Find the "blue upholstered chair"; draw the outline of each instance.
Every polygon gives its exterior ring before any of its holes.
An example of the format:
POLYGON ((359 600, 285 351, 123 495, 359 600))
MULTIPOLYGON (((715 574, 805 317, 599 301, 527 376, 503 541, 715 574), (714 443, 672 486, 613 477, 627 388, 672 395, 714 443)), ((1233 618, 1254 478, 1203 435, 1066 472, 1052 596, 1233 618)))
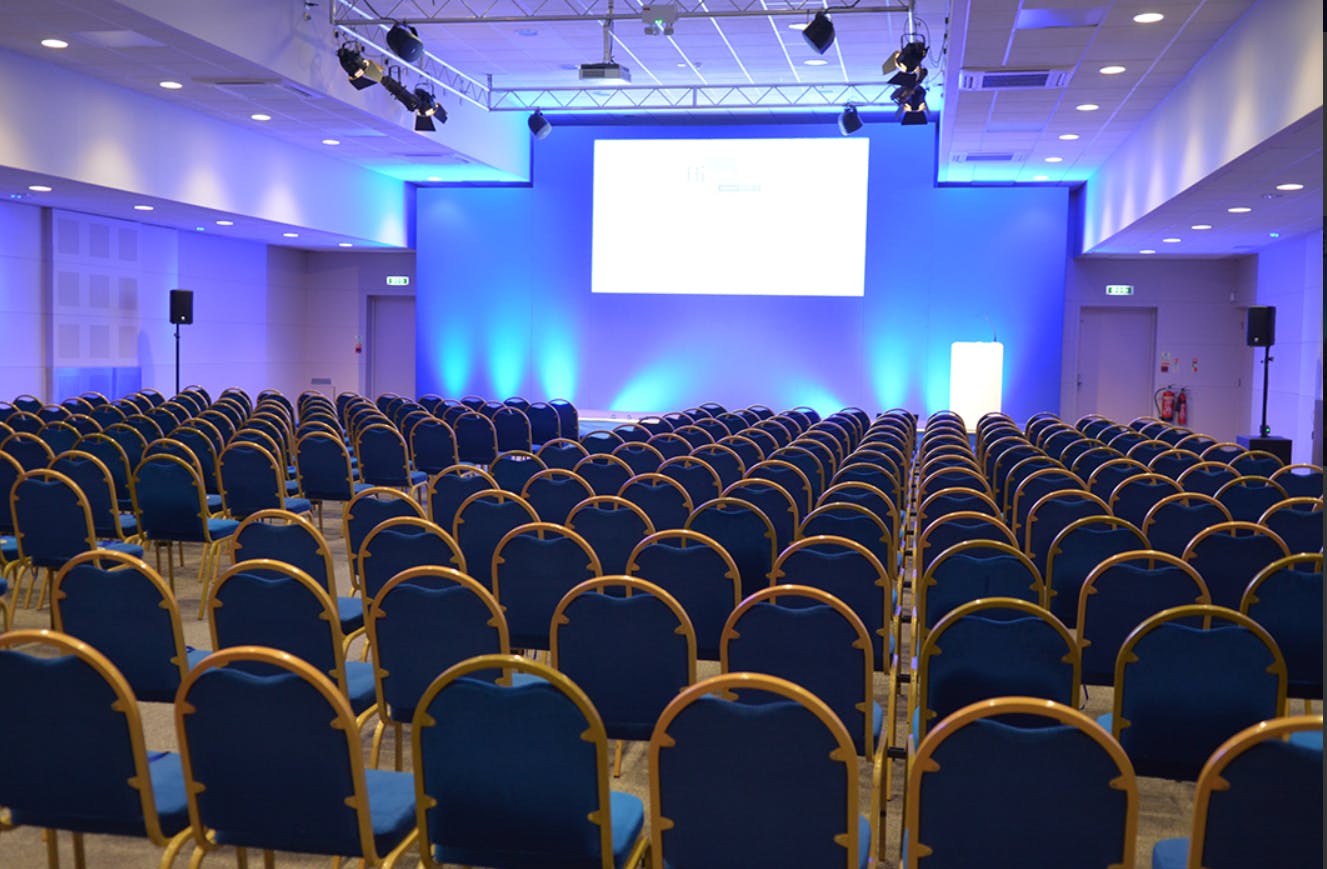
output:
POLYGON ((1240 603, 1240 611, 1253 618, 1272 635, 1283 655, 1287 669, 1287 693, 1289 697, 1321 700, 1323 696, 1323 557, 1321 553, 1301 553, 1277 560, 1259 572, 1244 591, 1240 603))
POLYGON ((1321 497, 1324 490, 1323 469, 1320 465, 1300 463, 1285 466, 1271 474, 1271 479, 1280 485, 1289 497, 1321 497))
POLYGON ((21 740, 0 755, 0 830, 20 826, 48 828, 48 858, 56 854, 56 830, 68 830, 74 833, 74 850, 81 862, 84 833, 145 837, 160 847, 176 839, 170 853, 187 838, 188 818, 180 755, 167 752, 147 752, 137 699, 125 677, 107 657, 82 640, 49 630, 23 630, 0 634, 0 716, 8 733, 21 740), (34 645, 43 646, 47 654, 35 653, 34 645))
POLYGON ((311 508, 310 500, 298 497, 287 497, 285 464, 283 460, 258 444, 233 441, 222 452, 218 460, 221 491, 226 512, 233 518, 241 520, 254 513, 264 510, 283 510, 294 513, 308 512, 311 508))
POLYGON ((630 466, 619 457, 606 453, 596 453, 592 451, 577 463, 572 469, 590 484, 597 495, 616 495, 622 487, 633 475, 630 466))
POLYGON ((914 584, 913 646, 915 651, 938 621, 958 606, 973 600, 990 597, 1008 597, 1021 599, 1043 606, 1047 603, 1046 591, 1039 572, 1024 553, 1008 543, 986 540, 968 540, 949 547, 933 560, 914 584))
POLYGON ((607 738, 602 721, 587 695, 562 673, 513 655, 483 655, 458 664, 441 674, 426 690, 416 710, 411 729, 422 861, 427 867, 456 863, 497 867, 593 867, 613 869, 635 866, 644 850, 644 806, 639 797, 609 790, 607 738), (474 676, 496 669, 538 678, 491 681, 474 676))
POLYGON ((512 528, 503 535, 494 548, 491 563, 491 587, 502 608, 507 621, 513 646, 525 649, 548 649, 550 627, 557 604, 574 586, 603 574, 592 546, 584 538, 565 526, 545 522, 533 521, 512 528))
POLYGON ((1260 721, 1286 714, 1286 664, 1271 634, 1246 615, 1222 607, 1191 605, 1164 610, 1142 621, 1122 644, 1116 662, 1113 712, 1097 719, 1123 745, 1139 775, 1195 781, 1209 756, 1231 736, 1260 721))
POLYGON ((520 494, 526 483, 535 475, 546 468, 542 460, 527 450, 510 450, 499 453, 488 466, 487 471, 499 488, 514 494, 520 494))
POLYGON ((568 470, 573 470, 578 462, 590 454, 576 439, 561 437, 557 437, 543 441, 536 452, 548 468, 558 468, 568 470))
MULTIPOLYGON (((184 680, 176 708, 176 728, 184 764, 193 845, 203 853, 221 846, 356 857, 370 867, 392 862, 415 841, 415 787, 409 773, 364 769, 358 727, 352 708, 333 680, 293 654, 255 645, 220 650, 204 659, 184 680)), ((201 854, 195 853, 193 866, 201 862, 201 854)))
POLYGON ((359 462, 360 475, 363 481, 373 486, 385 486, 411 491, 424 485, 428 478, 427 474, 411 467, 409 454, 404 439, 394 427, 385 423, 377 423, 366 426, 358 432, 355 443, 355 454, 359 462))
POLYGON ((449 425, 436 418, 430 417, 417 423, 412 429, 410 435, 410 452, 415 468, 431 476, 446 468, 456 464, 458 460, 457 444, 455 434, 449 425))
POLYGON ((539 522, 539 517, 532 507, 517 495, 497 489, 480 491, 468 496, 458 509, 454 520, 452 538, 459 546, 463 555, 467 573, 487 587, 492 588, 494 553, 498 544, 506 533, 523 524, 539 522))
POLYGON ((1281 718, 1259 722, 1231 736, 1210 756, 1198 777, 1191 837, 1160 840, 1152 849, 1152 869, 1190 869, 1194 867, 1233 869, 1256 866, 1271 869, 1291 869, 1321 865, 1323 832, 1322 715, 1281 718))
POLYGON ((845 538, 861 544, 889 569, 896 570, 899 563, 895 543, 886 523, 874 513, 861 505, 840 502, 822 505, 805 517, 798 531, 798 538, 825 535, 845 538))
POLYGON ((696 633, 698 658, 718 661, 723 626, 729 614, 740 601, 741 581, 737 566, 721 544, 697 531, 667 530, 654 533, 639 542, 628 559, 627 574, 644 579, 662 588, 680 603, 690 619, 696 633))
POLYGON ((1215 497, 1224 504, 1236 521, 1256 522, 1262 514, 1277 503, 1286 499, 1288 495, 1280 485, 1266 477, 1249 475, 1237 477, 1227 482, 1216 492, 1215 497))
POLYGON ((932 729, 919 746, 908 776, 901 863, 907 869, 970 869, 976 865, 996 869, 1025 869, 1030 866, 1133 867, 1138 811, 1137 780, 1129 759, 1109 734, 1081 712, 1051 700, 1005 697, 980 701, 951 714, 932 729), (1021 726, 1033 715, 1040 726, 1021 726), (1008 723, 1011 715, 1019 716, 1019 724, 1008 723))
POLYGON ((1163 497, 1149 509, 1140 528, 1148 539, 1149 547, 1177 556, 1182 556, 1190 541, 1206 527, 1231 520, 1230 512, 1214 497, 1194 492, 1181 492, 1163 497))
POLYGON ((650 518, 653 527, 663 530, 683 527, 694 506, 685 488, 677 481, 667 476, 656 472, 637 474, 624 483, 616 494, 640 507, 650 518))
POLYGON ((1047 586, 1050 612, 1072 629, 1077 625, 1078 602, 1082 584, 1098 564, 1110 556, 1147 548, 1147 540, 1141 531, 1125 520, 1110 515, 1095 515, 1074 520, 1056 535, 1047 554, 1044 579, 1047 586))
POLYGON ((858 762, 852 737, 830 708, 804 688, 777 677, 753 673, 727 673, 704 680, 683 691, 662 713, 649 743, 651 855, 655 869, 671 866, 842 867, 857 869, 870 865, 876 850, 880 766, 876 766, 871 810, 866 817, 859 814, 858 762))
POLYGON ((365 536, 357 554, 358 572, 361 582, 360 590, 366 602, 375 597, 391 578, 408 569, 428 565, 450 567, 472 576, 473 567, 464 556, 461 547, 453 537, 436 524, 415 516, 404 516, 387 519, 378 524, 365 536))
POLYGON ((634 547, 642 540, 655 532, 648 516, 636 505, 625 499, 610 495, 595 495, 576 504, 568 514, 563 524, 583 537, 593 548, 606 575, 618 575, 626 573, 628 560, 634 547))
POLYGON ((1276 533, 1286 544, 1291 553, 1305 553, 1322 552, 1324 544, 1323 496, 1313 497, 1291 497, 1278 502, 1266 510, 1258 519, 1258 523, 1276 533))
POLYGON ((719 543, 732 559, 741 577, 739 597, 747 595, 769 584, 777 552, 777 535, 769 519, 759 507, 741 498, 721 497, 699 504, 686 521, 684 528, 704 535, 719 543))
POLYGON ((345 507, 342 514, 342 530, 351 572, 352 583, 357 589, 362 585, 359 572, 358 554, 364 540, 372 529, 388 519, 400 517, 424 518, 424 511, 418 503, 400 490, 387 487, 371 487, 356 493, 345 507))
POLYGON ((180 614, 170 588, 150 566, 132 554, 96 549, 76 556, 60 568, 52 587, 52 623, 56 630, 88 643, 111 660, 141 701, 172 703, 183 676, 209 652, 185 646, 180 614))
MULTIPOLYGON (((755 506, 768 520, 775 533, 775 554, 794 541, 802 512, 798 510, 794 496, 779 484, 770 480, 745 477, 724 490, 722 497, 739 499, 755 506)), ((828 490, 822 499, 830 495, 828 490)))
POLYGON ((1291 553, 1283 540, 1268 528, 1252 522, 1235 520, 1207 526, 1192 538, 1183 554, 1183 559, 1194 567, 1202 577, 1211 593, 1213 604, 1234 609, 1238 608, 1240 599, 1249 582, 1265 567, 1291 553))
POLYGON ((572 471, 559 468, 548 468, 538 472, 529 479, 519 493, 535 510, 542 521, 564 524, 572 511, 579 503, 596 496, 588 482, 572 471))

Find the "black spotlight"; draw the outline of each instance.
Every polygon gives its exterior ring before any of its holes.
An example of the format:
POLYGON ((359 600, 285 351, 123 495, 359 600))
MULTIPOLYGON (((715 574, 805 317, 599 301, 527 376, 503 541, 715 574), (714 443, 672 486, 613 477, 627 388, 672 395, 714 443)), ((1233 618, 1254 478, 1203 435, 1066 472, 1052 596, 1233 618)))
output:
POLYGON ((418 102, 415 95, 390 74, 384 74, 382 78, 381 83, 391 94, 399 102, 410 112, 416 112, 418 108, 418 102))
POLYGON ((415 28, 404 22, 399 22, 392 27, 387 36, 387 43, 392 52, 408 63, 415 63, 422 57, 424 50, 424 45, 415 28))
POLYGON ((358 47, 352 44, 348 43, 341 46, 337 52, 338 61, 349 78, 350 83, 358 90, 368 89, 381 80, 383 73, 382 67, 374 61, 364 58, 358 47))
POLYGON ((926 43, 919 41, 914 41, 906 44, 900 51, 896 62, 899 69, 906 73, 915 73, 925 59, 928 50, 926 43))
POLYGON ((447 118, 447 113, 438 102, 434 94, 422 87, 416 87, 413 94, 417 104, 416 110, 415 131, 423 131, 432 132, 436 130, 434 120, 445 125, 447 118))
POLYGON ((863 123, 855 106, 847 105, 843 110, 838 119, 838 125, 842 135, 850 135, 861 129, 863 123))
POLYGON ((901 104, 904 113, 901 119, 901 125, 924 125, 928 124, 927 113, 927 107, 925 102, 926 88, 919 86, 912 89, 912 91, 901 104))
POLYGON ((527 124, 530 131, 533 136, 538 139, 544 139, 551 133, 553 126, 542 114, 541 110, 537 109, 528 119, 527 124))
POLYGON ((834 25, 824 12, 820 11, 816 13, 813 19, 805 28, 802 33, 807 43, 818 53, 824 55, 833 44, 835 37, 834 25))

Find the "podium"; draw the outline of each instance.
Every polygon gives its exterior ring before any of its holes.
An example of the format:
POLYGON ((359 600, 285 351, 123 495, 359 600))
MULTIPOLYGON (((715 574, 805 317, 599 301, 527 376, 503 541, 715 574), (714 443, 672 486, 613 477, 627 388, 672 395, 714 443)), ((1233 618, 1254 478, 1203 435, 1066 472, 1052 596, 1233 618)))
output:
POLYGON ((1002 410, 1003 343, 993 342, 952 342, 951 347, 950 385, 948 409, 961 415, 968 431, 973 432, 978 421, 984 414, 1002 410))
POLYGON ((1236 439, 1238 444, 1248 449, 1265 451, 1277 456, 1285 464, 1291 464, 1292 440, 1288 438, 1273 436, 1239 435, 1236 439))

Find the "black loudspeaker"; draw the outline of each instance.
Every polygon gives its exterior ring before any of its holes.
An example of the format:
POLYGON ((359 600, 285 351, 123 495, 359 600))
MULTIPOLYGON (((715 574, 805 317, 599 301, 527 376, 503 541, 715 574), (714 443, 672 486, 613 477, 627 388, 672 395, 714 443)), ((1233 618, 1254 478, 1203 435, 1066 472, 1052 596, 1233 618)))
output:
POLYGON ((171 289, 170 294, 170 323, 175 324, 193 324, 193 291, 184 289, 171 289))
POLYGON ((1260 346, 1271 347, 1275 342, 1275 322, 1276 308, 1272 306, 1253 306, 1248 309, 1247 318, 1247 345, 1255 347, 1260 346))

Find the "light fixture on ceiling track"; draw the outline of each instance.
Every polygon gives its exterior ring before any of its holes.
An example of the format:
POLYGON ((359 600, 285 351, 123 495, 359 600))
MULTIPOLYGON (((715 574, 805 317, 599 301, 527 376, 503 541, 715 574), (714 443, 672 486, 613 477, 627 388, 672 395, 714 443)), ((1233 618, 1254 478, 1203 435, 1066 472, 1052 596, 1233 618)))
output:
POLYGON ((644 27, 644 34, 651 36, 672 36, 674 32, 674 26, 678 16, 677 7, 673 5, 655 4, 641 6, 641 16, 644 27))
POLYGON ((434 92, 421 85, 416 86, 413 92, 417 105, 415 111, 416 116, 414 129, 418 132, 434 132, 436 128, 434 122, 445 124, 447 120, 447 113, 438 101, 434 92))
POLYGON ((923 65, 929 52, 929 34, 925 23, 914 16, 915 1, 909 0, 907 29, 900 37, 900 48, 892 53, 882 65, 882 74, 888 76, 887 84, 899 86, 891 93, 890 98, 902 112, 901 121, 902 125, 925 125, 928 121, 925 89, 922 85, 929 71, 923 65))
POLYGON ((409 111, 413 113, 418 110, 419 104, 415 94, 404 86, 399 80, 399 68, 395 68, 398 75, 394 76, 390 68, 382 77, 381 83, 391 94, 399 102, 409 111))
POLYGON ((802 30, 802 34, 807 43, 818 53, 822 55, 826 53, 833 44, 835 39, 835 30, 832 22, 823 10, 817 12, 811 22, 802 30))
POLYGON ((543 139, 550 135, 554 126, 542 114, 541 110, 537 109, 527 120, 527 124, 531 134, 537 139, 543 139))
POLYGON ((589 81, 601 84, 629 84, 631 80, 630 70, 614 61, 612 51, 613 29, 613 0, 608 0, 605 18, 602 25, 603 41, 603 62, 582 64, 578 68, 579 80, 589 81))
POLYGON ((387 35, 386 40, 391 51, 406 62, 412 64, 418 62, 424 53, 424 45, 415 28, 404 21, 399 21, 393 25, 387 35))
POLYGON ((856 106, 849 105, 844 107, 838 119, 838 124, 841 134, 846 136, 854 133, 861 129, 863 122, 860 117, 856 106))
POLYGON ((384 71, 381 65, 364 57, 362 47, 352 42, 345 42, 338 48, 337 53, 339 64, 346 73, 351 84, 358 90, 363 90, 371 87, 382 79, 384 71))

